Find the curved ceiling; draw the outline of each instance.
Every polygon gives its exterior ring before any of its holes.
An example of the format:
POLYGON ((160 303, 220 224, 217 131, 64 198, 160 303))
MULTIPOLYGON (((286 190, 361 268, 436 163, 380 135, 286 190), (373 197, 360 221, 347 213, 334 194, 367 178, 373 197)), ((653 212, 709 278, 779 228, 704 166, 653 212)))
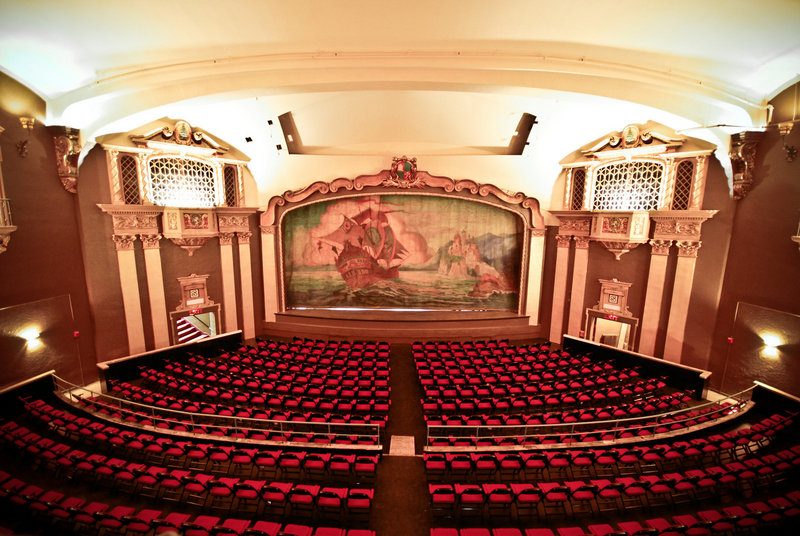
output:
MULTIPOLYGON (((223 3, 207 0, 181 1, 95 2, 87 0, 23 2, 0 0, 0 69, 39 93, 47 103, 47 123, 81 128, 85 138, 132 128, 158 117, 184 118, 229 141, 254 158, 275 135, 266 122, 291 111, 306 154, 397 154, 399 146, 409 154, 504 154, 523 112, 537 116, 534 134, 538 140, 571 137, 575 147, 628 123, 655 120, 678 130, 710 125, 735 125, 741 129, 766 124, 768 99, 800 78, 800 1, 780 0, 758 3, 747 0, 677 0, 661 5, 629 0, 548 2, 526 0, 476 1, 300 1, 249 0, 223 3)), ((711 131, 705 137, 719 142, 719 133, 711 131)), ((551 155, 556 163, 565 153, 551 155)))

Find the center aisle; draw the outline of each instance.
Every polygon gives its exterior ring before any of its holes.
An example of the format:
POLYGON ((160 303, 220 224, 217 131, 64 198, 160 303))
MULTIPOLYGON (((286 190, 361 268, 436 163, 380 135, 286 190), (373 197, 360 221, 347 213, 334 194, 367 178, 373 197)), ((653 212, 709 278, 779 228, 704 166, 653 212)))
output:
POLYGON ((429 536, 431 521, 428 492, 424 466, 420 455, 425 442, 425 429, 421 403, 421 389, 411 353, 411 344, 391 344, 390 368, 391 405, 386 429, 384 454, 378 468, 372 514, 372 527, 378 536, 429 536), (415 452, 403 452, 401 456, 394 453, 410 442, 413 437, 415 452), (394 438, 395 448, 389 453, 394 438))

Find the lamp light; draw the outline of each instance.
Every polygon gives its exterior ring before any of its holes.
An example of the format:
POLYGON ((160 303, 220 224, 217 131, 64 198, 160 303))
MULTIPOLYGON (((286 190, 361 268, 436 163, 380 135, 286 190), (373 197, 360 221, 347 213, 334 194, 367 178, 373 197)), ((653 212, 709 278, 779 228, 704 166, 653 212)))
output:
POLYGON ((31 117, 20 117, 20 123, 22 127, 26 130, 27 134, 26 138, 16 144, 18 154, 21 158, 25 158, 27 155, 29 143, 30 135, 35 123, 35 118, 31 117))
POLYGON ((19 336, 26 340, 27 348, 31 350, 38 348, 42 343, 40 339, 40 334, 39 330, 35 327, 29 327, 19 332, 19 336))
POLYGON ((761 352, 763 356, 771 358, 778 358, 779 354, 778 346, 780 346, 784 342, 778 335, 772 334, 765 334, 761 337, 765 345, 761 352))

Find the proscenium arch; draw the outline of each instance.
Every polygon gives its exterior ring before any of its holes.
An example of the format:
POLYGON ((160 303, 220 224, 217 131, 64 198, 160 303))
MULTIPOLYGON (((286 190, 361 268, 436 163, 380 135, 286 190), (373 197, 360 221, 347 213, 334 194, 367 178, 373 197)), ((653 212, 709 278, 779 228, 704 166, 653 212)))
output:
POLYGON ((491 184, 479 184, 470 180, 456 180, 445 177, 433 176, 423 171, 416 172, 415 178, 417 182, 414 188, 391 185, 391 170, 384 170, 374 175, 361 175, 354 179, 340 178, 329 182, 317 181, 302 189, 286 192, 282 195, 271 198, 261 217, 261 229, 277 237, 274 243, 273 258, 277 268, 274 288, 278 289, 278 312, 286 312, 286 290, 284 280, 282 221, 293 210, 319 202, 379 195, 405 195, 428 196, 458 199, 485 204, 514 214, 521 220, 523 233, 520 255, 520 288, 517 314, 523 314, 527 309, 528 283, 530 268, 529 264, 532 237, 542 237, 545 227, 538 200, 519 192, 510 194, 491 184))

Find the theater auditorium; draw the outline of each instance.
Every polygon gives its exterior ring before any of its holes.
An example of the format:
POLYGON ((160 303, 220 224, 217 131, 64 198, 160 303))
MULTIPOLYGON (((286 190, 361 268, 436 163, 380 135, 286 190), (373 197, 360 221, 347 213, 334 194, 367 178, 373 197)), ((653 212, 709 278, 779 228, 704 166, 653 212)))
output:
POLYGON ((800 125, 800 4, 793 0, 678 0, 661 5, 636 1, 343 1, 0 2, 0 534, 138 536, 643 536, 795 534, 800 512, 800 125))

